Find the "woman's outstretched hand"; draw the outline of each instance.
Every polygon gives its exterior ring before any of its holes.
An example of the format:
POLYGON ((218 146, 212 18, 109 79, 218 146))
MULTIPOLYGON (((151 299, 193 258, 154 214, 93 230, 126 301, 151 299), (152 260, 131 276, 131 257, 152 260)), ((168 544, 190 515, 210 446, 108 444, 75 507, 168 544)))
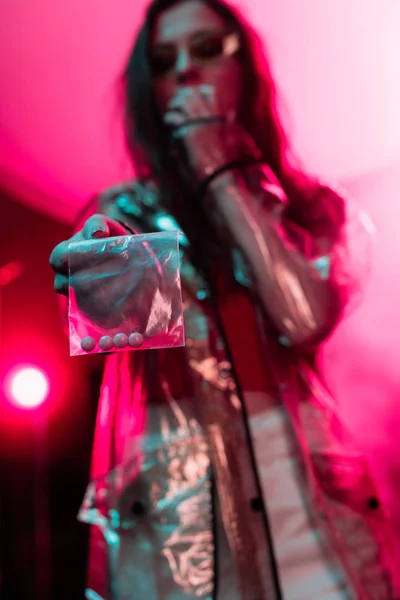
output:
POLYGON ((75 242, 80 242, 103 238, 126 235, 127 233, 124 227, 119 223, 112 220, 101 214, 95 214, 84 223, 83 228, 69 239, 58 244, 53 250, 50 257, 50 265, 55 273, 54 288, 56 292, 68 296, 68 273, 69 269, 68 258, 69 253, 68 248, 70 243, 75 242))
POLYGON ((72 288, 79 311, 97 325, 107 329, 117 328, 125 319, 136 322, 135 331, 142 331, 146 328, 154 297, 158 290, 160 284, 157 261, 153 254, 148 252, 144 244, 129 244, 121 245, 118 241, 109 239, 127 235, 125 228, 119 223, 110 219, 103 215, 97 214, 88 219, 81 230, 68 240, 62 242, 55 247, 50 257, 50 263, 55 273, 54 288, 60 294, 67 295, 72 288), (72 249, 68 246, 73 242, 82 242, 81 246, 72 249), (100 240, 93 251, 89 242, 93 240, 100 240))

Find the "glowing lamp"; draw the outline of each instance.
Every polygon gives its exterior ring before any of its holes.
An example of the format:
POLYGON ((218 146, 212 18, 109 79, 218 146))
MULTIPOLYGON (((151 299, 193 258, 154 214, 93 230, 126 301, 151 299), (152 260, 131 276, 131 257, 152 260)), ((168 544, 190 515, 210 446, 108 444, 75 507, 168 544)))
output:
POLYGON ((35 367, 26 367, 15 370, 10 378, 8 388, 8 394, 11 401, 18 406, 28 409, 37 407, 45 401, 49 391, 49 383, 47 378, 42 371, 35 367))

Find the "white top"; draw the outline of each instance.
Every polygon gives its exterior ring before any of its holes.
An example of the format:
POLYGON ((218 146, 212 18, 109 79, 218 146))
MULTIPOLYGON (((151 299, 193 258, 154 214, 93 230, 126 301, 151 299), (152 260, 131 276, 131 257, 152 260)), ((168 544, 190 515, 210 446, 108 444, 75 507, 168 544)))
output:
POLYGON ((250 426, 264 498, 267 508, 282 590, 285 600, 348 600, 353 597, 346 584, 346 577, 338 562, 312 521, 302 490, 302 481, 299 466, 300 460, 290 427, 289 418, 284 408, 280 406, 273 406, 250 418, 250 426))

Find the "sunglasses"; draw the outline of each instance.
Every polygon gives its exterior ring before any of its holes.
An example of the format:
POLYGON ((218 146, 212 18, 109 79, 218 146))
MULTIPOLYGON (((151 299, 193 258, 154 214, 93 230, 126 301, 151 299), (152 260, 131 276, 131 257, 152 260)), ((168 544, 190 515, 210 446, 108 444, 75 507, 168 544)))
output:
MULTIPOLYGON (((193 66, 202 66, 232 56, 238 52, 240 48, 239 34, 233 32, 219 31, 211 31, 197 33, 192 37, 189 43, 188 50, 193 66)), ((151 51, 149 58, 150 69, 153 76, 162 76, 173 72, 176 67, 179 51, 177 47, 171 43, 163 43, 155 46, 151 51)))

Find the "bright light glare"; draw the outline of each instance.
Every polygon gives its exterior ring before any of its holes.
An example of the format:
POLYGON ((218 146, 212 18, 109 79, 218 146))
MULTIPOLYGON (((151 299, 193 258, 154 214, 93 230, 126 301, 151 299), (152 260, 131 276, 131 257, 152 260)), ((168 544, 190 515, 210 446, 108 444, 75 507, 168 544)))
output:
POLYGON ((23 408, 35 408, 42 404, 46 399, 49 389, 49 384, 47 378, 42 371, 34 367, 22 368, 15 372, 11 378, 9 388, 10 400, 15 404, 23 408))

